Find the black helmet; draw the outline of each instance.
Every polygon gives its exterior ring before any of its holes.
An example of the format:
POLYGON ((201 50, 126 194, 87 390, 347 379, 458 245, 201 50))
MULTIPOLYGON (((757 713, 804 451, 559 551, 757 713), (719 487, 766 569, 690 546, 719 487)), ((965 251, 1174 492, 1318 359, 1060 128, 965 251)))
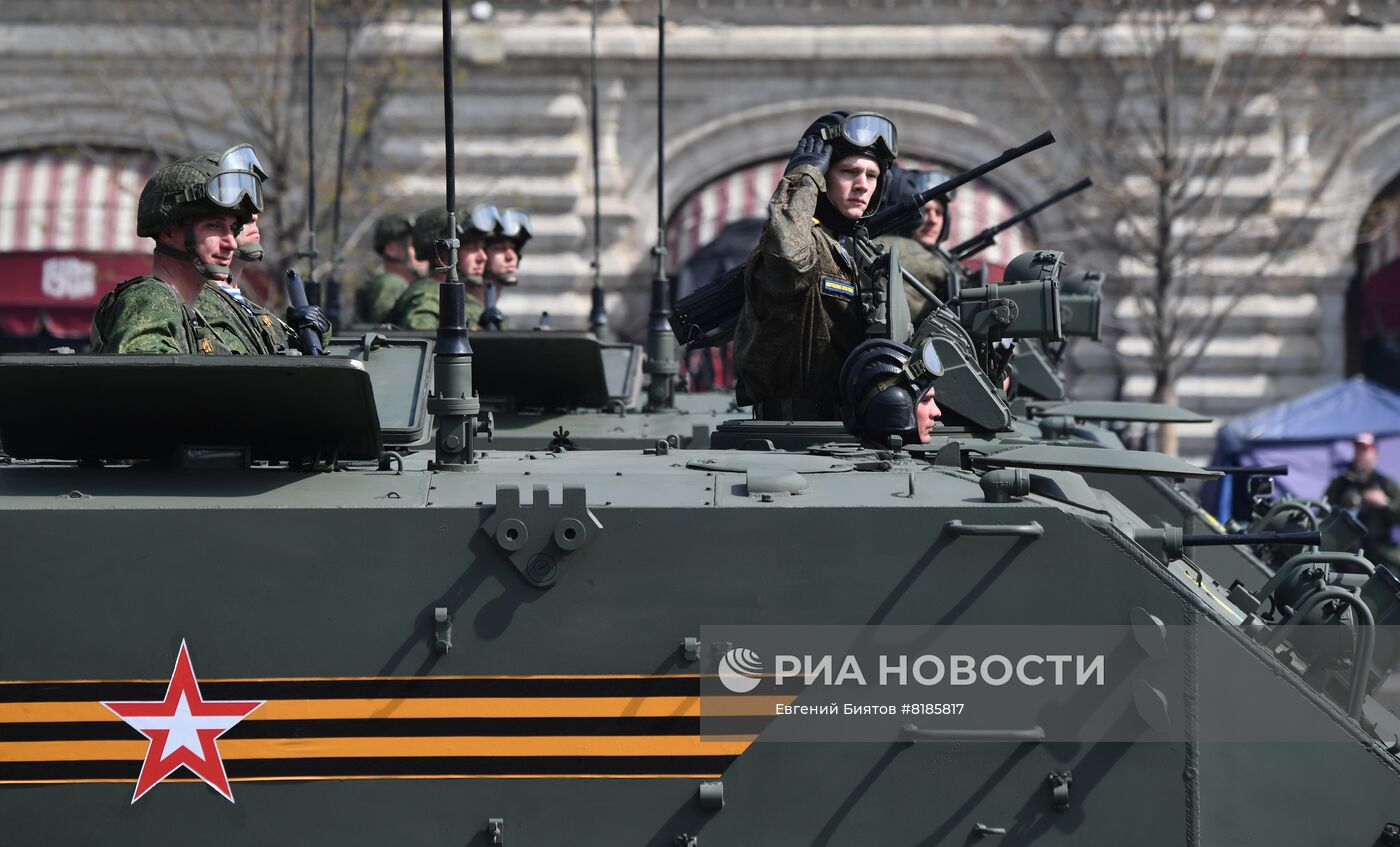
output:
MULTIPOLYGON (((887 193, 892 168, 898 152, 897 134, 893 122, 884 116, 870 112, 851 112, 840 110, 827 113, 815 121, 808 127, 803 136, 818 135, 832 145, 832 164, 852 154, 874 158, 880 169, 880 175, 866 210, 866 217, 877 212, 887 193)), ((846 219, 835 208, 823 193, 818 200, 817 217, 839 231, 847 228, 843 223, 846 219)))
MULTIPOLYGON (((902 168, 896 165, 891 168, 890 184, 885 201, 887 206, 892 207, 925 191, 947 180, 950 175, 940 170, 918 170, 902 168)), ((956 188, 935 199, 943 208, 943 225, 938 237, 939 242, 945 240, 949 232, 951 219, 949 205, 954 200, 956 193, 956 188)), ((917 223, 906 230, 895 234, 906 237, 912 237, 919 227, 917 223)))
POLYGON ((886 339, 870 339, 857 346, 845 360, 839 378, 841 410, 845 429, 853 435, 887 444, 890 436, 900 436, 905 443, 920 443, 915 408, 944 369, 931 342, 926 342, 917 354, 907 345, 886 339))

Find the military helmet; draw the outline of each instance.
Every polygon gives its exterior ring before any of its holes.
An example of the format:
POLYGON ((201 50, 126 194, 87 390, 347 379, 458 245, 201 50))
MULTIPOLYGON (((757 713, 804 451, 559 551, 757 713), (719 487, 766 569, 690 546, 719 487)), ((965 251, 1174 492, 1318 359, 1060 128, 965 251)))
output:
POLYGON ((518 208, 498 209, 494 206, 477 207, 488 211, 496 218, 491 240, 507 239, 513 242, 517 253, 521 252, 524 246, 533 236, 533 229, 531 219, 528 213, 518 208))
POLYGON ((241 226, 263 209, 261 178, 252 170, 226 166, 224 155, 214 151, 203 151, 157 168, 143 189, 138 202, 137 219, 137 235, 154 238, 165 226, 208 216, 233 215, 241 226))
MULTIPOLYGON (((436 257, 436 241, 449 238, 448 214, 445 206, 436 206, 416 215, 412 230, 412 244, 419 259, 436 257)), ((473 208, 464 214, 459 212, 457 216, 457 236, 461 241, 484 240, 496 229, 497 221, 494 206, 482 205, 473 208)))
POLYGON ((907 443, 919 443, 916 408, 934 382, 943 372, 943 366, 931 342, 926 342, 918 352, 907 345, 887 339, 869 339, 856 347, 845 360, 838 380, 842 418, 846 430, 853 435, 887 443, 890 436, 898 435, 907 443))
POLYGON ((373 250, 382 255, 383 251, 389 244, 411 239, 414 226, 414 219, 398 213, 390 213, 380 217, 376 222, 373 231, 373 250))
MULTIPOLYGON (((879 164, 880 175, 865 211, 866 216, 874 214, 888 193, 893 165, 898 152, 897 135, 892 121, 881 115, 868 112, 851 113, 842 109, 824 114, 810 125, 802 136, 817 135, 832 144, 832 163, 853 155, 871 157, 879 164)), ((818 218, 839 227, 838 215, 823 192, 818 201, 818 218)))
MULTIPOLYGON (((936 169, 926 170, 905 169, 895 164, 890 170, 890 181, 885 200, 886 207, 891 207, 912 199, 923 192, 951 178, 945 171, 936 169)), ((943 214, 943 225, 937 239, 941 242, 946 239, 950 230, 951 219, 949 204, 955 199, 956 188, 938 197, 934 201, 942 206, 943 214)), ((912 226, 897 234, 912 238, 922 222, 915 222, 912 226)))
POLYGON ((883 168, 888 168, 898 154, 897 132, 892 121, 880 114, 869 112, 852 113, 839 109, 820 118, 809 127, 807 134, 819 134, 833 145, 833 159, 854 154, 869 155, 881 162, 883 168))

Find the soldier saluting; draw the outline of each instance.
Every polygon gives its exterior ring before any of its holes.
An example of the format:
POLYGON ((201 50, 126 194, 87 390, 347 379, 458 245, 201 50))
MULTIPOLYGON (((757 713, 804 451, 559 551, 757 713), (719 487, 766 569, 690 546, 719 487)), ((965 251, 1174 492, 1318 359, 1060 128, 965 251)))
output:
MULTIPOLYGON (((230 278, 240 230, 262 207, 261 179, 237 153, 245 144, 224 153, 200 152, 157 169, 143 189, 137 209, 137 235, 156 239, 151 273, 124 281, 102 299, 96 311, 91 332, 93 352, 126 353, 206 353, 260 352, 255 341, 216 316, 206 316, 198 304, 208 282, 227 282, 230 278)), ((317 306, 288 310, 287 317, 292 329, 311 328, 324 337, 331 327, 317 306)))
POLYGON ((838 240, 852 233, 858 220, 878 209, 898 149, 895 127, 889 119, 877 114, 836 111, 823 116, 806 129, 769 204, 769 219, 744 271, 745 301, 735 332, 734 347, 741 404, 753 403, 756 418, 774 420, 839 420, 838 374, 849 353, 865 338, 866 326, 854 262, 838 240))

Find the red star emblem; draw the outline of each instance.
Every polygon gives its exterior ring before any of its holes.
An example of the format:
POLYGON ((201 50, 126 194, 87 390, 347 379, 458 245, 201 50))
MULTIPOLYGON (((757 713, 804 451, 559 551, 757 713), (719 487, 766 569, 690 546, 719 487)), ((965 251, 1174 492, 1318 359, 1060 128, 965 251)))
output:
POLYGON ((266 701, 206 701, 200 693, 186 644, 182 641, 165 697, 162 701, 106 702, 102 704, 150 741, 132 799, 133 804, 152 788, 183 766, 230 801, 234 801, 216 740, 266 701))

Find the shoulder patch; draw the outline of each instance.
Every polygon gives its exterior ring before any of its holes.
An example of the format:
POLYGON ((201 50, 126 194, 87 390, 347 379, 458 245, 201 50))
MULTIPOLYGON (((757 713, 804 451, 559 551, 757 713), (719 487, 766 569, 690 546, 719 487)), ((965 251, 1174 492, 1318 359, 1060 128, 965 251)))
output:
POLYGON ((822 280, 822 294, 845 299, 853 299, 856 294, 856 288, 850 283, 836 278, 824 277, 822 280))

